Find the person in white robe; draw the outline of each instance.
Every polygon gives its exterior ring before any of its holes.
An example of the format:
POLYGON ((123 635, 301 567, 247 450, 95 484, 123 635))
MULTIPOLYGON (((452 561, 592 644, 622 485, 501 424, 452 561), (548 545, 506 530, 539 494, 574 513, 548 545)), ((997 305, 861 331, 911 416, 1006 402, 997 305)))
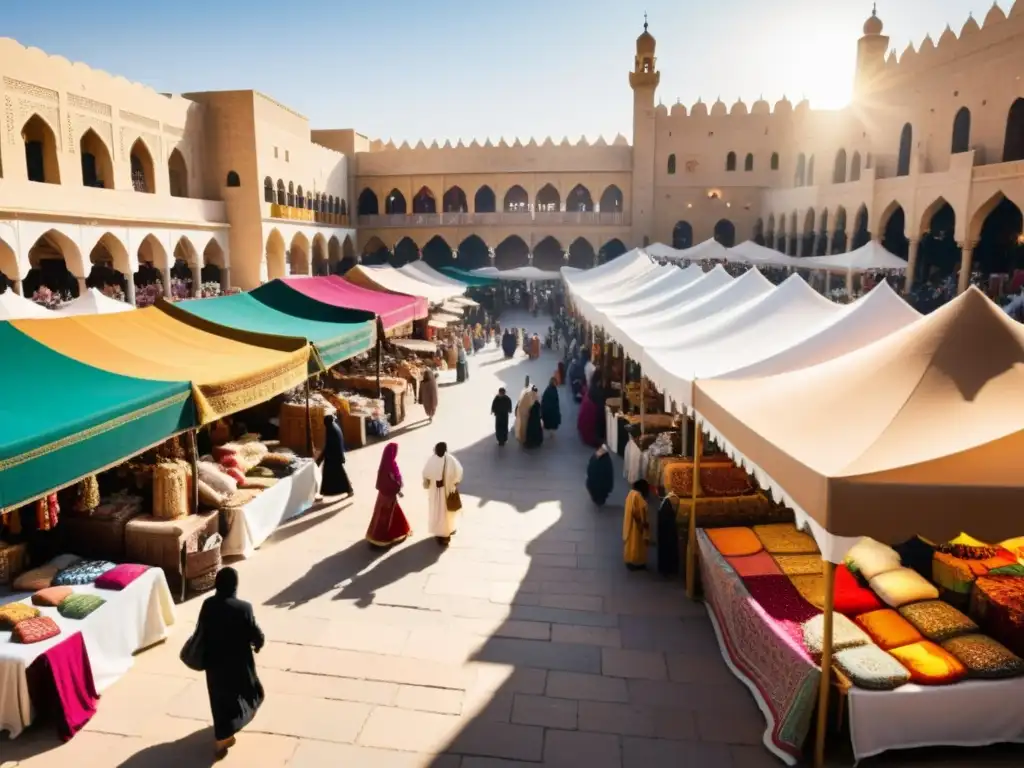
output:
POLYGON ((440 442, 435 447, 434 452, 426 462, 423 472, 423 484, 428 496, 428 529, 440 546, 448 546, 451 536, 456 532, 460 511, 450 512, 447 507, 447 497, 456 490, 463 477, 463 467, 456 457, 448 452, 446 443, 440 442))
POLYGON ((529 377, 527 377, 525 389, 521 392, 515 408, 515 426, 514 430, 516 438, 520 443, 524 443, 526 436, 526 430, 531 407, 538 399, 537 393, 531 385, 529 377))

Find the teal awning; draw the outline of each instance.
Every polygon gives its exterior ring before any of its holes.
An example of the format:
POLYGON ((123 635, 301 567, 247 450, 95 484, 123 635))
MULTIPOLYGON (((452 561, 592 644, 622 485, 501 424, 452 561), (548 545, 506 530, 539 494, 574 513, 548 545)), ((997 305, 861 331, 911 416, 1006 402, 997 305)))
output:
POLYGON ((73 360, 32 339, 8 322, 0 322, 0 354, 4 355, 0 371, 0 509, 11 509, 107 468, 196 425, 190 383, 144 380, 108 372, 73 360))
POLYGON ((464 283, 471 287, 486 287, 493 286, 498 280, 470 273, 471 272, 454 267, 444 266, 439 270, 452 278, 464 283))

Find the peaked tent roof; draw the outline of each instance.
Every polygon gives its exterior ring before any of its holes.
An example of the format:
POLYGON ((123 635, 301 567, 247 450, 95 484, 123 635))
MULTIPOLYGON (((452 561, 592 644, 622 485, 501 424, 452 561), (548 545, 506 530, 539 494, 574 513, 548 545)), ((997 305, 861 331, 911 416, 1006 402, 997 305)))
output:
MULTIPOLYGON (((155 381, 124 376, 81 363, 36 341, 9 322, 0 322, 0 346, 8 359, 18 363, 4 367, 0 382, 0 503, 0 510, 15 507, 112 465, 193 426, 195 415, 188 381, 155 381)), ((41 325, 66 322, 59 319, 33 322, 41 325)))
POLYGON ((806 268, 805 259, 790 256, 768 247, 760 245, 752 241, 747 240, 729 249, 729 260, 735 262, 784 267, 793 267, 806 268))
POLYGON ((712 237, 686 249, 677 249, 661 243, 656 243, 645 247, 646 251, 652 256, 659 259, 664 259, 675 262, 686 260, 693 261, 702 260, 725 261, 730 259, 729 250, 712 237))
POLYGON ((560 280, 562 276, 561 271, 544 270, 531 266, 525 266, 504 270, 499 270, 493 267, 487 267, 473 270, 472 274, 508 281, 553 281, 560 280))
POLYGON ((586 270, 577 270, 564 266, 561 271, 562 277, 572 294, 598 289, 598 287, 613 284, 618 280, 649 269, 652 264, 651 258, 639 248, 633 250, 599 266, 586 270))
POLYGON ((984 540, 997 541, 1020 534, 1024 519, 1024 327, 1009 318, 974 286, 931 314, 870 345, 814 367, 767 377, 696 382, 695 407, 707 422, 714 437, 796 510, 801 520, 809 522, 824 555, 836 563, 861 535, 896 544, 918 534, 941 542, 966 531, 984 540))
POLYGON ((800 258, 800 267, 858 272, 888 269, 900 270, 907 268, 907 261, 886 250, 879 242, 872 240, 863 246, 853 251, 829 256, 800 258))
POLYGON ((597 303, 595 309, 598 314, 597 325, 607 328, 611 326, 614 320, 642 315, 658 309, 673 305, 673 298, 677 296, 686 288, 700 280, 705 274, 698 265, 692 265, 684 269, 670 268, 668 274, 656 280, 632 285, 632 289, 628 295, 617 297, 611 301, 597 303))
POLYGON ((11 322, 15 327, 41 344, 82 363, 125 376, 157 381, 190 382, 199 423, 204 424, 259 403, 299 385, 306 379, 310 348, 305 339, 255 334, 236 331, 234 339, 206 332, 176 319, 169 313, 155 306, 124 313, 77 316, 43 320, 22 320, 11 322))
POLYGON ((465 289, 433 285, 388 266, 370 267, 358 264, 347 272, 344 279, 355 284, 368 288, 423 297, 431 304, 440 304, 446 300, 462 294, 465 289))
POLYGON ((465 282, 454 279, 434 269, 422 261, 415 261, 401 266, 399 270, 417 279, 423 280, 431 284, 458 289, 464 292, 469 285, 465 282))
POLYGON ((303 338, 314 347, 320 365, 327 368, 370 349, 376 343, 376 316, 372 313, 359 310, 337 308, 316 302, 280 284, 260 294, 268 299, 279 299, 278 303, 295 308, 295 313, 288 312, 285 306, 279 308, 248 293, 179 302, 175 304, 160 302, 158 307, 176 319, 207 332, 222 336, 233 337, 226 329, 273 336, 303 338))
POLYGON ((620 305, 645 290, 658 290, 663 282, 672 280, 674 276, 682 275, 683 271, 674 266, 661 266, 652 262, 649 270, 623 279, 615 283, 597 287, 596 289, 579 291, 574 295, 578 309, 588 321, 596 325, 603 325, 605 319, 601 311, 601 307, 620 305))
POLYGON ((136 309, 130 304, 110 298, 95 288, 89 288, 82 295, 61 307, 54 312, 54 316, 69 316, 120 313, 136 309))
POLYGON ((33 318, 47 318, 55 316, 52 311, 16 293, 9 288, 0 294, 0 321, 33 318))
POLYGON ((455 267, 442 267, 441 272, 448 275, 465 284, 471 287, 485 287, 494 285, 497 279, 486 275, 474 274, 468 271, 455 267))
MULTIPOLYGON (((316 301, 336 307, 355 309, 373 312, 380 318, 386 332, 415 320, 426 318, 429 305, 424 297, 372 289, 346 280, 336 275, 320 277, 290 277, 270 282, 252 291, 254 296, 273 305, 274 301, 269 300, 270 289, 264 290, 278 282, 316 301)), ((280 297, 275 288, 274 297, 280 297)))

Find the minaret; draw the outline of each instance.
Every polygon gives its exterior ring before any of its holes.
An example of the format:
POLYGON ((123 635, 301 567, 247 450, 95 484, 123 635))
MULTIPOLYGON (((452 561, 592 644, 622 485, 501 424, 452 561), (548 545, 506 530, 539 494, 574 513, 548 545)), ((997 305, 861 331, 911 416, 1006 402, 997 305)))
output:
POLYGON ((883 24, 877 15, 877 6, 873 6, 872 14, 865 23, 863 27, 863 36, 859 39, 856 66, 854 88, 854 99, 859 98, 870 92, 873 86, 878 80, 884 70, 885 58, 889 44, 889 37, 882 35, 883 24))
POLYGON ((644 30, 636 41, 636 53, 633 70, 629 75, 630 85, 634 92, 633 121, 633 162, 631 206, 632 214, 632 246, 642 246, 645 242, 644 237, 654 240, 654 193, 656 150, 655 92, 660 80, 660 74, 656 69, 656 40, 648 31, 647 17, 645 13, 644 30))

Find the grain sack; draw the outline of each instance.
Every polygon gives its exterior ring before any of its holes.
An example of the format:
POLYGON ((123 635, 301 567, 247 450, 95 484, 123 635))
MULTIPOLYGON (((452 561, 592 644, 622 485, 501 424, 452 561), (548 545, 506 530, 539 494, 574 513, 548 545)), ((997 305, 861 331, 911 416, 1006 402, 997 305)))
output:
POLYGON ((167 519, 174 519, 187 515, 189 511, 189 500, 190 468, 184 461, 179 460, 171 462, 162 462, 156 465, 153 472, 153 515, 158 518, 167 519))

